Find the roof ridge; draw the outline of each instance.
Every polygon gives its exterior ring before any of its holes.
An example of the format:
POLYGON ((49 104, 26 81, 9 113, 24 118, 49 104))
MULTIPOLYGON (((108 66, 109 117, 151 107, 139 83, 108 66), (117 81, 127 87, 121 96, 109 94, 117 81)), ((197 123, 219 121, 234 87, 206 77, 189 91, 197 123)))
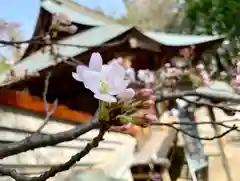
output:
POLYGON ((105 15, 105 14, 95 10, 87 7, 76 2, 72 0, 50 0, 53 1, 63 3, 65 5, 69 8, 75 11, 80 13, 84 13, 88 14, 89 17, 97 19, 102 21, 106 21, 106 23, 117 23, 117 21, 112 17, 105 15))

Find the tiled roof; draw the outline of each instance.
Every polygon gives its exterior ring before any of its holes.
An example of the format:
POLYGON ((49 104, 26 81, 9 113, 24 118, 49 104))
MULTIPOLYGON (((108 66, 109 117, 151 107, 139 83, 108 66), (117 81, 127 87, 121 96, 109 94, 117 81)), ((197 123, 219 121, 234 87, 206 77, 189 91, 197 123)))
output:
POLYGON ((76 11, 76 7, 75 9, 71 8, 64 3, 60 2, 62 1, 45 0, 41 2, 41 7, 43 8, 52 14, 57 13, 63 13, 67 15, 73 22, 85 25, 94 26, 104 25, 109 24, 97 18, 94 18, 88 15, 87 12, 88 11, 84 12, 76 11))

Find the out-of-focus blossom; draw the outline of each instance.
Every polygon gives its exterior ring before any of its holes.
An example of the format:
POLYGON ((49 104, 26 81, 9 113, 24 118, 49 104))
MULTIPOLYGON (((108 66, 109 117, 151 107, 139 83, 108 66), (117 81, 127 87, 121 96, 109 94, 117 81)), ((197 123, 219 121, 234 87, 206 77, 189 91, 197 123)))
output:
POLYGON ((72 34, 76 33, 78 29, 76 25, 70 25, 68 28, 67 33, 68 31, 71 35, 72 34))
MULTIPOLYGON (((135 70, 133 68, 129 67, 125 67, 125 79, 131 81, 129 82, 134 82, 136 81, 135 74, 135 70)), ((118 64, 118 65, 122 65, 124 61, 123 58, 119 57, 114 59, 113 59, 107 64, 111 65, 118 64)))
POLYGON ((162 75, 166 78, 169 78, 178 77, 184 72, 180 71, 182 70, 174 67, 170 67, 168 68, 164 71, 164 75, 162 75))
MULTIPOLYGON (((20 25, 17 23, 11 22, 7 22, 3 20, 0 20, 0 40, 11 41, 18 41, 20 37, 19 35, 20 30, 19 29, 20 25)), ((0 51, 0 59, 1 59, 5 57, 6 59, 5 63, 11 66, 21 57, 22 53, 22 46, 20 45, 13 46, 9 45, 4 45, 2 46, 0 45, 1 46, 0 51)))
POLYGON ((237 64, 237 73, 240 73, 240 61, 238 61, 237 64))
POLYGON ((122 64, 123 60, 121 57, 117 57, 119 58, 115 58, 108 62, 110 63, 107 63, 111 65, 114 64, 122 64))
POLYGON ((202 64, 200 64, 195 67, 199 70, 200 76, 201 76, 203 80, 203 84, 207 86, 211 83, 211 82, 210 78, 206 70, 205 69, 204 65, 202 64))
POLYGON ((0 20, 0 39, 4 40, 9 41, 11 40, 14 33, 17 28, 19 28, 20 25, 17 23, 11 23, 10 21, 10 23, 3 20, 0 20))
POLYGON ((54 14, 52 18, 52 22, 51 29, 54 30, 60 31, 63 32, 67 32, 71 34, 75 33, 78 29, 77 26, 72 24, 72 22, 68 16, 62 13, 57 13, 55 14, 54 14))
POLYGON ((179 54, 181 55, 185 58, 192 58, 190 57, 194 56, 194 54, 195 46, 190 46, 192 47, 180 49, 179 54))
POLYGON ((166 63, 165 62, 164 67, 167 68, 171 67, 171 64, 170 63, 166 63))
POLYGON ((236 74, 235 83, 236 81, 235 86, 238 93, 240 92, 240 61, 238 61, 236 65, 237 66, 236 69, 236 74))
POLYGON ((132 68, 126 68, 125 71, 125 79, 130 81, 131 82, 135 82, 136 81, 135 70, 132 68))
POLYGON ((174 66, 178 68, 182 68, 187 66, 187 62, 188 63, 186 59, 181 57, 174 57, 171 61, 174 66))
POLYGON ((139 80, 144 82, 146 84, 151 84, 155 82, 155 77, 153 72, 147 69, 145 70, 139 70, 137 75, 139 80))
POLYGON ((203 64, 199 64, 195 67, 200 70, 204 70, 204 65, 203 64))
POLYGON ((117 97, 120 101, 121 102, 130 101, 135 95, 135 91, 133 89, 129 88, 124 91, 118 94, 117 97))
POLYGON ((240 75, 236 75, 236 88, 239 93, 240 91, 240 75))
POLYGON ((71 25, 71 23, 72 23, 70 19, 66 14, 62 13, 55 13, 52 18, 52 23, 55 24, 60 24, 58 23, 65 25, 71 25))

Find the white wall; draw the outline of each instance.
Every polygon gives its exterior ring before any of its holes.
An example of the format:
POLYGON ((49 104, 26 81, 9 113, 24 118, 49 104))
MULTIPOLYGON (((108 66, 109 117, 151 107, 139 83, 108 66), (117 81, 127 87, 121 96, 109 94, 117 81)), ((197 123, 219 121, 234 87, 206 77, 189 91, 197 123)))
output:
MULTIPOLYGON (((131 165, 133 158, 133 154, 136 143, 135 138, 124 134, 110 132, 105 135, 105 140, 101 142, 99 148, 94 149, 94 150, 80 161, 77 166, 71 169, 70 171, 59 174, 55 177, 48 180, 51 181, 63 181, 68 180, 69 177, 73 175, 70 173, 79 174, 79 171, 90 167, 97 168, 104 168, 107 174, 113 176, 118 177, 126 172, 128 167, 125 165, 131 165), (85 164, 91 164, 94 166, 87 165, 85 164), (84 164, 84 166, 79 164, 84 164)), ((0 161, 0 164, 11 165, 11 168, 17 168, 18 171, 23 172, 42 172, 48 169, 51 166, 43 166, 47 164, 50 165, 62 163, 68 160, 74 154, 80 151, 89 141, 83 140, 75 140, 59 144, 60 145, 71 146, 75 146, 79 148, 68 148, 50 147, 42 148, 8 157, 0 161), (25 165, 25 167, 18 168, 18 165, 25 165), (36 165, 43 165, 39 166, 33 167, 36 165)), ((17 128, 34 131, 42 124, 43 120, 36 114, 6 106, 1 106, 0 111, 0 127, 17 128)), ((55 133, 72 128, 74 126, 55 121, 51 119, 42 132, 47 133, 55 133)), ((28 134, 17 133, 6 131, 2 131, 0 128, 0 140, 11 141, 17 141, 25 138, 28 134)), ((93 130, 81 136, 81 139, 86 138, 91 139, 97 134, 98 130, 93 130)), ((0 177, 0 181, 9 181, 13 179, 7 177, 0 177)))

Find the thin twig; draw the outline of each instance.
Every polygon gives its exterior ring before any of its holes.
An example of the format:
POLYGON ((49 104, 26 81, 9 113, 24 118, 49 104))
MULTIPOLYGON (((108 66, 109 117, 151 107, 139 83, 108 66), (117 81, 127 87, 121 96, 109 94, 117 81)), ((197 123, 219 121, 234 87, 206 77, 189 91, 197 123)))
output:
POLYGON ((44 107, 46 114, 46 116, 45 116, 43 124, 36 130, 34 134, 36 135, 36 134, 40 133, 43 128, 47 125, 50 118, 54 112, 55 112, 58 105, 58 101, 57 99, 54 101, 52 109, 50 111, 49 108, 47 99, 47 95, 49 84, 49 80, 51 76, 51 73, 49 72, 46 77, 45 82, 44 90, 43 95, 44 107))
POLYGON ((52 168, 44 173, 38 177, 33 178, 32 181, 44 181, 51 177, 54 177, 57 173, 68 170, 71 167, 82 158, 88 154, 91 150, 99 145, 99 142, 103 141, 103 137, 105 133, 109 128, 108 126, 106 127, 105 125, 101 125, 99 131, 98 135, 94 138, 93 138, 92 142, 87 144, 85 148, 80 152, 71 157, 71 159, 65 163, 57 166, 52 167, 52 168))
POLYGON ((108 47, 113 47, 122 44, 126 42, 128 38, 124 38, 123 40, 117 41, 110 43, 106 43, 99 45, 85 45, 75 44, 71 44, 55 42, 46 42, 44 38, 40 39, 42 38, 38 39, 32 39, 21 41, 10 41, 0 40, 0 44, 9 45, 16 46, 14 45, 29 43, 39 44, 47 46, 50 45, 54 45, 70 47, 83 48, 98 48, 103 47, 101 48, 108 47))
POLYGON ((185 91, 170 93, 165 93, 161 95, 157 95, 156 103, 157 102, 159 102, 167 100, 174 100, 178 98, 182 98, 186 96, 196 96, 201 97, 207 99, 213 100, 226 101, 230 101, 239 103, 240 101, 240 95, 232 95, 234 94, 228 95, 224 95, 224 96, 217 93, 216 94, 210 93, 212 94, 205 92, 199 92, 196 90, 191 90, 189 91, 185 91))
POLYGON ((235 125, 234 124, 231 128, 219 135, 211 137, 202 137, 194 135, 192 135, 186 131, 180 128, 175 127, 175 126, 168 124, 170 125, 165 125, 174 129, 175 129, 175 130, 180 132, 188 136, 196 139, 210 141, 216 139, 218 139, 226 135, 232 131, 236 130, 238 127, 235 125))
POLYGON ((182 98, 184 97, 180 98, 181 99, 189 103, 194 104, 200 106, 206 106, 218 108, 222 110, 228 111, 239 112, 240 112, 240 109, 236 109, 236 108, 229 107, 225 105, 214 104, 212 103, 200 101, 193 101, 186 98, 182 98))

